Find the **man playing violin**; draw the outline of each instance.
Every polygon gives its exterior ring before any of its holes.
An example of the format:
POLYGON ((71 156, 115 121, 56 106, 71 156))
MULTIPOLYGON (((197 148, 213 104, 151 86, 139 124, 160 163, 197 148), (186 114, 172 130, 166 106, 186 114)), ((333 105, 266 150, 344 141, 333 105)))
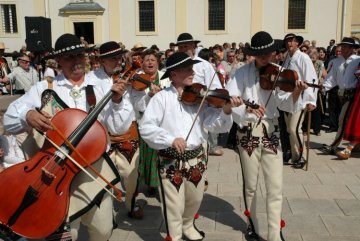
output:
POLYGON ((192 66, 201 62, 193 59, 185 53, 179 52, 169 57, 166 63, 166 71, 162 78, 170 77, 171 86, 157 93, 150 101, 141 120, 139 129, 141 136, 149 146, 159 151, 160 163, 159 167, 160 187, 163 214, 167 233, 165 240, 180 241, 183 234, 187 240, 202 240, 205 234, 194 227, 194 216, 198 211, 203 197, 204 187, 204 174, 207 163, 203 146, 207 139, 206 129, 213 132, 228 131, 232 124, 231 107, 241 105, 241 99, 233 97, 223 108, 215 108, 205 105, 198 115, 199 104, 188 105, 180 101, 180 97, 183 93, 184 88, 192 84, 195 74, 192 66))
MULTIPOLYGON (((139 153, 139 141, 138 126, 136 120, 136 116, 134 111, 131 111, 130 116, 132 121, 131 125, 127 131, 119 135, 110 134, 111 149, 108 153, 118 169, 126 190, 125 205, 129 217, 141 219, 143 216, 142 208, 137 206, 135 202, 136 191, 138 175, 139 153)), ((109 41, 101 45, 99 49, 99 55, 101 66, 102 67, 92 73, 92 74, 102 81, 109 83, 113 83, 113 75, 122 75, 117 73, 121 70, 122 55, 124 51, 116 41, 109 41)), ((129 85, 125 94, 126 98, 132 98, 131 89, 129 85)), ((126 78, 124 81, 129 82, 126 78)), ((131 105, 135 102, 131 101, 131 105)))
POLYGON ((305 89, 306 85, 300 81, 296 81, 295 86, 295 90, 291 93, 286 93, 276 88, 269 90, 265 90, 260 87, 260 69, 267 67, 274 51, 280 48, 282 44, 282 40, 275 40, 266 32, 262 31, 255 34, 251 40, 251 46, 244 48, 244 53, 256 57, 254 61, 243 66, 237 70, 226 86, 230 96, 240 96, 244 99, 249 99, 257 103, 260 107, 256 109, 249 107, 241 106, 233 109, 232 115, 234 120, 238 125, 238 147, 242 169, 244 189, 245 215, 248 217, 249 225, 246 235, 252 238, 258 239, 258 226, 256 220, 256 213, 255 206, 260 166, 263 170, 266 188, 266 198, 268 229, 267 241, 280 241, 280 230, 282 203, 282 187, 283 177, 282 152, 279 143, 278 133, 275 127, 277 124, 278 112, 277 107, 282 107, 288 110, 292 110, 296 107, 301 91, 305 89), (255 219, 253 223, 253 216, 255 219))
MULTIPOLYGON (((30 127, 45 133, 53 128, 51 119, 58 111, 69 107, 79 109, 87 112, 111 90, 114 94, 97 118, 107 129, 111 135, 121 134, 128 130, 132 120, 133 109, 129 99, 124 93, 126 89, 126 81, 119 81, 115 84, 102 82, 93 75, 85 75, 85 47, 75 35, 69 34, 64 34, 57 39, 53 54, 62 68, 62 74, 55 77, 50 91, 47 81, 40 82, 35 85, 24 95, 10 105, 4 117, 4 126, 7 131, 15 134, 23 131, 30 127)), ((80 222, 87 227, 89 235, 88 240, 97 241, 105 241, 110 238, 113 226, 113 204, 112 197, 102 189, 81 170, 73 179, 70 188, 70 204, 65 222, 70 222, 72 239, 77 240, 80 222)), ((117 183, 119 179, 116 169, 109 157, 104 155, 92 165, 108 180, 113 183, 117 183)), ((31 145, 30 149, 35 149, 39 146, 31 145)))
MULTIPOLYGON (((291 113, 288 109, 279 107, 279 109, 285 112, 284 115, 291 146, 291 158, 294 168, 303 168, 305 164, 305 161, 303 157, 303 145, 299 134, 300 133, 305 111, 312 111, 315 109, 317 100, 317 89, 313 88, 309 88, 302 94, 297 107, 291 113)), ((303 41, 303 37, 290 33, 285 36, 283 41, 285 46, 288 51, 283 66, 284 68, 296 71, 298 76, 299 80, 314 84, 318 84, 318 78, 315 69, 311 60, 307 54, 300 51, 299 47, 303 41)))

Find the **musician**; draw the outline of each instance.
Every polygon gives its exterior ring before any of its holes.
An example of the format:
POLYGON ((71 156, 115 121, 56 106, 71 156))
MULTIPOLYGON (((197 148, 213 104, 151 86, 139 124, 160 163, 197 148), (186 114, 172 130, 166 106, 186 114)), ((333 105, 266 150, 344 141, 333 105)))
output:
MULTIPOLYGON (((133 111, 130 116, 132 123, 128 130, 120 135, 114 135, 110 134, 111 148, 108 154, 115 163, 123 180, 126 192, 125 201, 125 206, 129 217, 140 219, 143 217, 143 213, 142 208, 136 205, 135 200, 137 183, 139 158, 139 141, 138 126, 136 120, 135 112, 133 111)), ((99 50, 100 52, 99 58, 101 65, 99 69, 93 72, 96 77, 102 81, 110 83, 113 83, 112 75, 117 71, 121 70, 122 56, 124 51, 116 41, 109 41, 101 45, 99 50)), ((126 96, 130 99, 131 93, 131 88, 127 88, 126 96)), ((130 104, 134 103, 132 100, 130 104)))
MULTIPOLYGON (((6 58, 2 57, 4 56, 5 46, 6 45, 2 42, 0 42, 0 79, 2 79, 8 75, 11 71, 9 67, 9 65, 6 59, 6 58)), ((4 93, 10 92, 10 86, 4 86, 0 91, 1 94, 4 93)))
POLYGON ((252 37, 250 46, 244 48, 244 53, 248 55, 255 56, 255 61, 247 64, 236 71, 234 76, 229 81, 226 88, 231 96, 242 96, 243 99, 249 99, 260 105, 258 109, 242 106, 233 109, 233 119, 238 125, 238 147, 243 177, 244 188, 245 214, 248 218, 249 222, 249 226, 247 232, 247 236, 257 239, 259 231, 258 232, 257 222, 254 223, 252 218, 256 215, 255 206, 260 164, 263 170, 266 187, 266 198, 268 229, 267 241, 280 241, 280 227, 282 203, 282 184, 283 180, 282 176, 283 172, 282 167, 282 152, 279 143, 279 136, 275 129, 277 122, 278 112, 277 107, 281 107, 290 111, 294 109, 298 103, 299 96, 302 90, 306 87, 304 83, 300 81, 295 82, 296 89, 291 93, 285 93, 277 89, 273 90, 265 90, 260 87, 260 77, 264 67, 267 67, 274 51, 280 48, 282 44, 282 40, 274 40, 268 32, 260 31, 252 37), (257 124, 260 117, 262 122, 257 124), (270 96, 268 104, 265 104, 270 96))
MULTIPOLYGON (((291 149, 291 157, 293 168, 303 168, 305 161, 302 155, 303 153, 303 147, 299 132, 301 129, 301 125, 304 118, 304 111, 312 111, 316 108, 317 94, 318 89, 310 88, 303 92, 296 108, 290 113, 288 109, 280 108, 278 109, 285 111, 284 117, 287 127, 287 131, 289 134, 291 149)), ((310 58, 307 54, 300 51, 299 47, 303 41, 303 37, 291 33, 284 36, 284 43, 287 50, 287 54, 283 66, 288 69, 296 71, 298 76, 299 80, 310 83, 317 84, 318 80, 313 64, 310 58)))
MULTIPOLYGON (((141 74, 147 74, 150 78, 151 85, 144 90, 137 90, 133 88, 131 93, 134 105, 134 109, 137 111, 138 115, 139 122, 151 98, 157 93, 163 89, 170 86, 170 80, 167 78, 161 79, 164 73, 165 72, 159 71, 159 64, 160 62, 154 50, 148 49, 143 52, 142 57, 143 60, 141 69, 136 73, 141 74)), ((150 196, 156 193, 156 189, 159 185, 158 168, 158 158, 157 151, 151 148, 140 138, 140 150, 139 169, 138 167, 139 175, 139 184, 144 184, 148 185, 149 189, 148 189, 150 196)))
MULTIPOLYGON (((42 132, 52 129, 51 118, 59 110, 69 107, 87 111, 111 89, 115 94, 99 115, 98 119, 112 135, 121 134, 128 130, 131 123, 132 106, 127 96, 123 95, 126 89, 126 85, 124 81, 112 84, 102 82, 93 76, 85 75, 85 47, 75 35, 65 34, 56 39, 54 56, 62 68, 62 74, 55 77, 51 90, 48 90, 48 82, 44 81, 38 83, 25 94, 10 105, 4 117, 4 128, 11 133, 19 133, 27 128, 32 127, 42 132), (35 108, 41 108, 40 114, 35 108)), ((110 238, 113 226, 113 202, 111 196, 96 185, 84 172, 80 171, 73 180, 70 189, 70 204, 66 221, 70 222, 73 241, 77 239, 80 222, 87 227, 89 235, 88 240, 95 241, 105 241, 110 238)), ((104 156, 92 165, 106 178, 114 183, 119 181, 116 168, 108 156, 104 156)), ((31 145, 32 149, 36 149, 36 145, 31 145)))
POLYGON ((354 54, 354 48, 360 47, 355 42, 354 38, 344 37, 340 43, 342 55, 333 60, 333 64, 331 69, 325 79, 323 86, 325 91, 329 91, 336 86, 339 86, 338 96, 342 105, 341 110, 339 117, 339 124, 337 132, 334 140, 331 145, 324 144, 322 150, 323 152, 331 154, 335 154, 336 150, 338 146, 341 142, 344 131, 354 96, 356 88, 357 79, 353 76, 354 71, 353 67, 348 70, 348 65, 353 61, 360 57, 354 54), (350 71, 351 78, 345 79, 346 71, 350 71))
POLYGON ((20 54, 18 58, 17 57, 18 65, 18 66, 14 68, 12 73, 9 74, 2 79, 0 79, 0 82, 8 84, 10 82, 14 85, 15 93, 18 94, 23 94, 28 91, 30 90, 31 86, 32 86, 37 83, 39 78, 38 76, 38 72, 31 66, 30 65, 30 57, 25 54, 20 54))
POLYGON ((204 128, 213 132, 226 131, 230 129, 232 123, 231 112, 231 106, 239 106, 241 101, 237 98, 233 98, 221 109, 216 109, 205 105, 197 118, 195 117, 200 104, 187 105, 179 100, 185 87, 192 84, 195 75, 192 64, 198 64, 200 60, 194 60, 184 52, 176 52, 166 62, 166 71, 162 78, 169 78, 172 82, 171 86, 157 93, 150 101, 146 109, 139 128, 141 136, 150 147, 159 150, 160 162, 159 170, 162 207, 167 233, 165 240, 180 241, 183 234, 187 240, 202 240, 204 236, 203 232, 197 230, 193 221, 202 201, 204 189, 204 180, 203 176, 206 169, 206 160, 203 145, 207 138, 204 128), (186 138, 194 121, 194 127, 186 141, 186 138))

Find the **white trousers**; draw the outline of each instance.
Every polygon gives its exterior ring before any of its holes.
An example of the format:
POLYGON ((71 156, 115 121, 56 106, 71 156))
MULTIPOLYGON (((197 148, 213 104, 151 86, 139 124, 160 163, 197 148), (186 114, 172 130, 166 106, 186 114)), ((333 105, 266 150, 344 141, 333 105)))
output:
POLYGON ((239 130, 237 134, 239 141, 239 146, 240 160, 242 168, 245 190, 245 200, 247 208, 251 214, 251 218, 254 219, 255 232, 259 234, 259 227, 256 220, 256 204, 255 195, 257 190, 259 179, 259 172, 261 166, 264 175, 266 191, 266 204, 268 227, 268 241, 281 241, 280 234, 280 227, 282 204, 283 167, 281 148, 278 146, 278 148, 274 147, 277 153, 275 153, 273 149, 269 148, 269 143, 275 143, 271 141, 277 140, 277 146, 280 143, 277 135, 272 138, 273 127, 267 125, 268 137, 272 137, 270 140, 269 139, 263 140, 264 135, 262 123, 258 127, 254 127, 252 134, 254 136, 248 136, 248 132, 242 134, 239 130))
POLYGON ((120 153, 116 148, 110 157, 114 162, 119 172, 124 184, 126 192, 125 201, 125 206, 127 211, 130 212, 134 208, 132 204, 133 199, 136 191, 137 185, 138 176, 139 154, 139 148, 138 148, 133 157, 130 163, 129 162, 124 155, 120 153))
POLYGON ((302 152, 302 144, 300 139, 299 141, 299 136, 301 139, 302 135, 302 131, 301 128, 303 120, 305 115, 303 114, 300 121, 299 120, 302 112, 300 110, 299 112, 293 113, 285 113, 284 116, 287 127, 287 131, 289 135, 292 157, 292 162, 294 162, 298 161, 302 152))
MULTIPOLYGON (((180 241, 183 233, 188 239, 195 240, 203 238, 195 228, 193 223, 194 219, 194 215, 198 212, 203 198, 204 188, 204 175, 196 185, 184 177, 182 179, 183 182, 178 190, 166 175, 167 175, 166 171, 172 164, 164 166, 166 168, 160 168, 161 184, 159 190, 162 204, 161 206, 165 222, 167 222, 169 233, 172 238, 172 241, 180 241), (165 215, 164 205, 166 209, 166 213, 165 215)), ((188 161, 185 166, 188 170, 189 166, 197 165, 198 160, 196 158, 188 161)), ((160 156, 160 160, 162 163, 162 159, 160 156)))
POLYGON ((102 201, 99 207, 95 205, 87 212, 79 218, 74 221, 70 224, 71 228, 72 240, 78 240, 78 231, 80 227, 80 223, 87 227, 87 230, 89 234, 88 241, 106 241, 110 239, 112 233, 113 227, 113 200, 111 196, 107 193, 105 193, 102 201))

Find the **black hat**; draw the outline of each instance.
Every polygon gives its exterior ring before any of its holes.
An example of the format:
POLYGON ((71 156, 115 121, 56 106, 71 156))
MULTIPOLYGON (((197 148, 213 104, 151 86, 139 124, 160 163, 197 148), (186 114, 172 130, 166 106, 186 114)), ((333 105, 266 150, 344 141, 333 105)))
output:
POLYGON ((288 39, 291 38, 295 38, 298 42, 299 43, 298 46, 299 46, 303 43, 303 39, 304 40, 302 36, 293 34, 294 33, 288 33, 290 34, 286 34, 283 40, 284 42, 288 39))
POLYGON ((56 57, 69 53, 77 53, 84 52, 85 50, 85 45, 81 43, 80 39, 76 36, 72 34, 67 33, 62 35, 56 40, 55 46, 55 50, 51 53, 51 57, 56 57))
POLYGON ((102 58, 109 58, 113 57, 118 56, 124 53, 124 51, 120 46, 119 44, 114 41, 111 41, 104 43, 100 46, 99 51, 99 57, 102 58))
POLYGON ((170 72, 176 69, 182 68, 201 62, 200 60, 194 60, 187 54, 183 52, 177 52, 172 55, 166 60, 166 71, 162 77, 160 78, 163 79, 168 78, 170 74, 170 72))
POLYGON ((194 40, 191 34, 187 33, 183 33, 178 36, 176 46, 178 46, 178 45, 183 43, 194 42, 196 44, 202 41, 197 40, 194 40))
POLYGON ((354 48, 359 48, 359 44, 355 42, 355 39, 348 37, 344 37, 340 43, 337 45, 348 45, 354 48))
POLYGON ((251 45, 244 48, 244 53, 248 55, 254 56, 265 55, 269 53, 273 52, 281 48, 282 46, 283 41, 281 40, 274 40, 269 33, 268 33, 264 31, 259 31, 261 32, 257 32, 251 39, 251 45))

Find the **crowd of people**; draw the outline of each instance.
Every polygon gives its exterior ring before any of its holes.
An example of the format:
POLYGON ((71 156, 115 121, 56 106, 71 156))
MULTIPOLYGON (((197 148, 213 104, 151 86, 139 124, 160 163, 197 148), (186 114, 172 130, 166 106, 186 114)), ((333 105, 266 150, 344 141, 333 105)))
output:
MULTIPOLYGON (((113 217, 114 193, 119 192, 113 186, 121 181, 126 192, 125 207, 130 218, 143 219, 143 207, 136 201, 139 185, 148 185, 148 195, 159 193, 166 231, 165 241, 203 240, 206 234, 195 226, 195 220, 209 182, 206 177, 208 155, 223 156, 223 147, 229 147, 238 151, 243 174, 245 213, 248 223, 247 236, 255 240, 260 240, 254 202, 256 195, 260 165, 263 170, 266 186, 268 232, 267 241, 285 240, 281 232, 285 222, 281 216, 282 207, 283 165, 291 164, 293 168, 303 168, 306 163, 301 135, 309 132, 309 127, 313 128, 313 134, 319 136, 325 123, 327 132, 338 131, 332 144, 323 146, 322 151, 347 160, 360 140, 359 120, 360 74, 359 42, 357 38, 345 37, 337 44, 331 39, 328 48, 317 47, 315 41, 304 40, 302 36, 290 33, 281 40, 274 39, 268 32, 260 31, 254 35, 249 43, 215 45, 206 48, 189 33, 181 33, 175 42, 169 44, 169 49, 162 51, 154 44, 150 48, 137 43, 129 51, 121 42, 109 41, 97 46, 71 34, 64 34, 57 39, 52 52, 32 54, 23 49, 14 58, 15 63, 9 65, 4 55, 5 45, 0 43, 1 68, 0 72, 1 94, 20 94, 20 98, 11 103, 4 116, 4 132, 0 139, 0 189, 4 190, 0 198, 4 206, 14 206, 14 200, 7 200, 6 190, 15 190, 19 182, 1 184, 6 177, 13 175, 25 175, 20 181, 25 181, 27 173, 11 167, 35 160, 39 155, 56 156, 38 168, 45 168, 47 177, 46 185, 60 185, 61 181, 53 178, 62 173, 63 169, 46 169, 51 163, 69 168, 67 162, 82 163, 72 157, 82 158, 87 153, 78 153, 76 149, 97 151, 94 166, 107 181, 105 189, 97 184, 99 177, 89 177, 92 168, 87 165, 80 169, 68 188, 70 205, 62 224, 46 235, 49 240, 77 240, 80 223, 87 227, 90 240, 109 240, 114 226, 113 217), (65 116, 63 125, 82 112, 89 113, 65 138, 55 121, 57 116, 65 116), (81 142, 91 130, 92 123, 100 122, 106 129, 95 142, 81 142), (60 150, 50 153, 53 134, 64 138, 60 150), (337 148, 343 139, 350 142, 343 151, 337 148), (80 113, 71 110, 80 109, 80 113)), ((6 220, 0 220, 5 226, 0 229, 0 238, 20 239, 15 233, 29 237, 33 237, 20 227, 9 225, 16 232, 6 229, 6 220)), ((21 222, 23 209, 31 209, 31 205, 14 211, 21 212, 10 219, 12 223, 21 222)), ((36 191, 36 199, 46 199, 46 195, 36 191)), ((32 225, 46 225, 41 218, 34 221, 32 225)), ((21 200, 15 200, 15 206, 20 204, 21 200)), ((70 170, 78 167, 71 165, 70 170)))

